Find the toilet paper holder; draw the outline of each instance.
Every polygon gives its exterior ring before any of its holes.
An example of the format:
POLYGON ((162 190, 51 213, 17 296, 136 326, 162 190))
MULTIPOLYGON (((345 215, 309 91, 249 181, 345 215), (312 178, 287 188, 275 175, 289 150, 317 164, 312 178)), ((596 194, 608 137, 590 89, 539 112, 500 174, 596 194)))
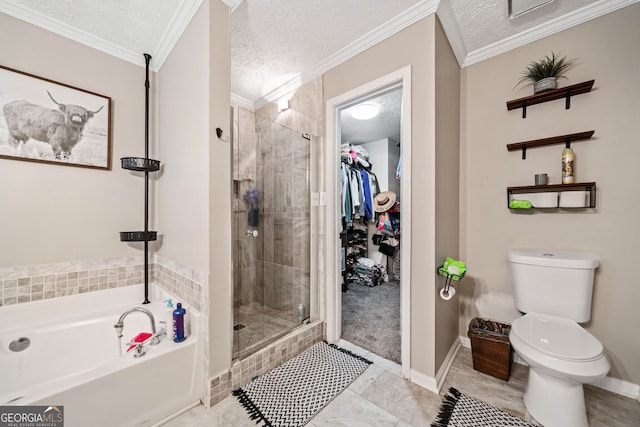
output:
POLYGON ((450 299, 455 293, 455 288, 452 288, 451 284, 453 280, 454 281, 459 282, 465 275, 466 271, 459 274, 455 274, 448 271, 444 265, 437 268, 437 273, 445 278, 445 286, 440 292, 441 297, 446 300, 450 299))

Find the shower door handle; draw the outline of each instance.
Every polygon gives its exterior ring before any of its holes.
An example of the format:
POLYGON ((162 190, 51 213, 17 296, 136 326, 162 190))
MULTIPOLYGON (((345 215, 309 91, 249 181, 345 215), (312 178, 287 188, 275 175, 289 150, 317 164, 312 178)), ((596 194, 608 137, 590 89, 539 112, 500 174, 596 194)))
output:
POLYGON ((257 238, 259 233, 257 229, 253 229, 255 230, 247 230, 245 233, 246 236, 248 237, 252 237, 257 238))

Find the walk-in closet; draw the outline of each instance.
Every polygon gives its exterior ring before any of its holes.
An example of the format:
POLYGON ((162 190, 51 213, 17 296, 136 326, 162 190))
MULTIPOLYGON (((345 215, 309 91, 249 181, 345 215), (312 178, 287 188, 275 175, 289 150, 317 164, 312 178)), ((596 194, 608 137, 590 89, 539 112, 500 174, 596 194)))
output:
POLYGON ((401 86, 367 97, 340 111, 341 144, 340 149, 340 218, 342 313, 342 338, 396 363, 401 363, 400 320, 400 271, 401 205, 400 182, 402 174, 401 149, 401 86))

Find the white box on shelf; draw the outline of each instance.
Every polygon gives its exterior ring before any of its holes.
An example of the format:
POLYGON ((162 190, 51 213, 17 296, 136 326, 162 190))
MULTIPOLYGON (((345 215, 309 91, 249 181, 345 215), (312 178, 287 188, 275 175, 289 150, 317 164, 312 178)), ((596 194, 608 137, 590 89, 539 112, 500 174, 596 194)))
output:
POLYGON ((559 204, 560 207, 587 207, 587 199, 590 192, 584 191, 565 191, 560 193, 559 204))

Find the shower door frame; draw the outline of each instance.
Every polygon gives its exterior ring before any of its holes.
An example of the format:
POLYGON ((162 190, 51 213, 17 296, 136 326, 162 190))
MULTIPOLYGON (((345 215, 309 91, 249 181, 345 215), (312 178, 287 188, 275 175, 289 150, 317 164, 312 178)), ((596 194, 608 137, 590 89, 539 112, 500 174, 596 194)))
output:
POLYGON ((410 304, 411 214, 411 65, 402 68, 326 101, 326 136, 324 174, 324 191, 326 195, 326 205, 321 220, 326 226, 325 240, 326 254, 326 267, 324 278, 326 301, 326 311, 323 316, 326 322, 327 341, 333 343, 341 337, 341 315, 342 297, 341 292, 340 249, 338 208, 340 204, 339 175, 334 171, 339 170, 340 160, 340 143, 339 115, 341 110, 351 103, 372 93, 397 84, 402 87, 401 155, 403 168, 401 181, 402 207, 401 217, 402 233, 400 244, 401 258, 400 262, 401 288, 401 361, 403 378, 411 379, 410 354, 411 347, 410 314, 410 304))
MULTIPOLYGON (((240 155, 235 159, 236 151, 241 151, 241 134, 240 130, 242 118, 241 110, 247 112, 253 119, 255 125, 253 138, 258 138, 256 130, 258 117, 262 120, 269 122, 271 143, 274 144, 273 135, 274 129, 286 132, 288 137, 294 138, 296 142, 306 145, 307 149, 306 156, 307 165, 306 172, 306 186, 308 191, 304 194, 309 212, 308 222, 309 242, 308 253, 302 258, 307 260, 309 299, 297 300, 296 304, 302 302, 305 306, 304 321, 267 339, 261 344, 254 344, 251 351, 235 345, 235 333, 238 332, 238 345, 240 341, 241 330, 235 330, 235 325, 244 323, 239 311, 241 304, 236 307, 236 298, 238 290, 236 280, 240 280, 241 261, 242 241, 249 237, 249 232, 259 230, 260 239, 265 239, 269 235, 272 239, 276 236, 266 230, 267 224, 261 220, 259 224, 244 226, 236 222, 242 216, 234 211, 232 229, 233 238, 237 239, 238 243, 233 256, 234 271, 232 279, 232 322, 234 329, 232 336, 232 360, 240 360, 268 346, 282 337, 290 333, 305 323, 312 322, 318 318, 317 278, 314 273, 317 269, 317 263, 315 259, 317 255, 317 235, 314 231, 317 223, 318 209, 318 204, 314 202, 312 195, 317 192, 318 179, 317 174, 317 161, 319 138, 311 134, 299 132, 284 124, 272 118, 257 115, 255 111, 238 105, 232 112, 232 120, 237 120, 234 126, 238 125, 238 131, 234 132, 231 153, 231 172, 234 185, 232 192, 239 203, 244 203, 240 192, 244 179, 236 180, 236 171, 240 172, 240 155)), ((260 188, 260 218, 268 211, 273 211, 277 207, 271 199, 272 206, 266 205, 267 191, 276 191, 272 188, 266 188, 266 182, 263 178, 266 171, 262 171, 263 176, 258 173, 259 167, 257 163, 253 165, 254 171, 253 186, 260 188)), ((272 320, 280 319, 282 324, 288 316, 286 313, 294 313, 294 309, 286 310, 272 307, 265 301, 263 296, 261 301, 251 298, 252 302, 260 304, 264 307, 271 307, 268 311, 274 311, 272 320)), ((255 163, 260 156, 261 143, 254 140, 255 163)), ((264 272, 264 266, 261 270, 255 266, 256 274, 253 279, 252 287, 256 287, 255 281, 265 277, 258 277, 258 271, 264 272)), ((267 261, 258 257, 254 261, 258 263, 267 261)), ((278 149, 274 148, 268 152, 278 153, 278 149)), ((295 160, 295 153, 287 154, 295 160)), ((294 265, 282 264, 293 269, 294 265)), ((256 253, 261 253, 264 249, 257 249, 256 253)), ((274 259, 267 263, 276 264, 274 259)), ((254 239, 259 234, 253 234, 254 239)), ((269 316, 266 312, 262 315, 269 316)), ((236 206, 235 201, 231 204, 236 206)), ((262 168, 267 167, 262 164, 262 168)), ((290 261, 295 263, 295 259, 290 261)))

